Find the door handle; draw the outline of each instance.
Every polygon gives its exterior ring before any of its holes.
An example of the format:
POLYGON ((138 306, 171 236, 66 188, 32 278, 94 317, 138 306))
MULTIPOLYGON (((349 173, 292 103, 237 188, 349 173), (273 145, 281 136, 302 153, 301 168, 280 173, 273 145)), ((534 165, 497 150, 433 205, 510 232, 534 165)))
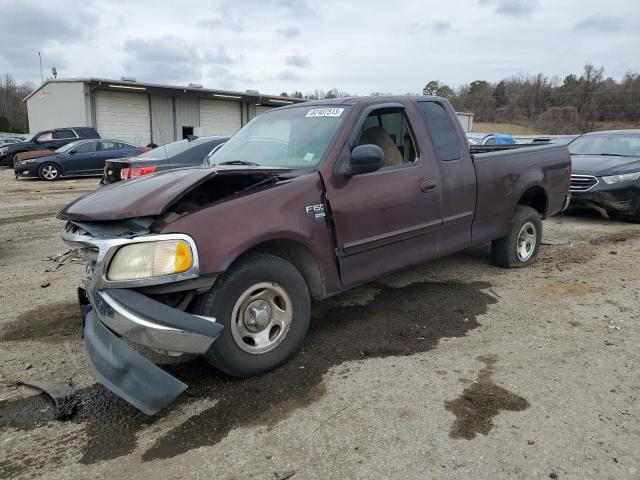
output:
POLYGON ((424 180, 426 181, 422 182, 420 188, 423 193, 429 193, 437 191, 437 185, 435 181, 433 180, 424 180))

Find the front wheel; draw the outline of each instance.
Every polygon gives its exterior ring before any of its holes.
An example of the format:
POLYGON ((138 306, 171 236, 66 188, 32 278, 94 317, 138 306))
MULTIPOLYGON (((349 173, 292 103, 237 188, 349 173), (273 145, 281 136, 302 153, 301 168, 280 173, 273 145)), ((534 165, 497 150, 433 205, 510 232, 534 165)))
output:
POLYGON ((38 174, 40 179, 47 181, 54 181, 60 178, 60 168, 54 163, 44 163, 38 170, 38 174))
POLYGON ((282 258, 266 254, 256 254, 243 259, 218 279, 210 291, 199 298, 195 305, 194 313, 215 318, 217 322, 224 326, 224 330, 205 354, 206 361, 227 374, 242 377, 257 375, 270 370, 287 361, 301 348, 310 323, 310 296, 304 278, 294 266, 282 258))
POLYGON ((542 237, 542 223, 539 213, 534 209, 530 207, 520 205, 516 209, 507 235, 492 242, 492 256, 494 265, 505 268, 517 268, 527 266, 535 262, 538 255, 542 237))

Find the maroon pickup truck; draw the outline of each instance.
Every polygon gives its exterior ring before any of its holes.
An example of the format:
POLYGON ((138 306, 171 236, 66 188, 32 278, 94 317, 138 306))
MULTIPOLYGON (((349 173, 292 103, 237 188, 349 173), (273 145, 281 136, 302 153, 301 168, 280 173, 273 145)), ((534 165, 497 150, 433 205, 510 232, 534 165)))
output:
POLYGON ((154 414, 181 393, 187 386, 142 356, 129 343, 173 354, 188 353, 203 354, 213 366, 233 376, 254 376, 284 363, 302 346, 309 325, 311 299, 322 299, 404 267, 492 241, 492 261, 500 267, 523 267, 537 260, 542 231, 541 220, 564 209, 570 181, 570 155, 564 146, 549 145, 502 150, 498 147, 471 149, 448 101, 437 97, 406 96, 338 99, 293 105, 269 111, 248 123, 208 160, 211 165, 156 174, 108 186, 72 202, 57 217, 67 221, 61 238, 86 250, 88 275, 78 293, 84 320, 84 336, 91 370, 99 382, 147 414, 154 414))

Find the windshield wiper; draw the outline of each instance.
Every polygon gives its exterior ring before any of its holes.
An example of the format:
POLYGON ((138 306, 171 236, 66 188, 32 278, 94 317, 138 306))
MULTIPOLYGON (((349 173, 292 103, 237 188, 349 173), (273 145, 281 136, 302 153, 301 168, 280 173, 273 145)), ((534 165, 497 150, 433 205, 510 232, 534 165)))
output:
POLYGON ((238 165, 255 166, 259 166, 259 164, 252 162, 245 161, 241 160, 233 160, 231 161, 227 161, 215 164, 212 165, 238 165))

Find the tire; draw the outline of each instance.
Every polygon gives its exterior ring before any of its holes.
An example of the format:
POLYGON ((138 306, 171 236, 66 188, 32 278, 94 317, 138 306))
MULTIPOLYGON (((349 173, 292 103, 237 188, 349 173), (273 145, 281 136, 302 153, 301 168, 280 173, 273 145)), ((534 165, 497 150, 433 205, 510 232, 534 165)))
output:
POLYGON ((493 240, 491 251, 494 265, 504 268, 518 268, 527 266, 536 262, 540 247, 542 236, 542 222, 539 213, 534 209, 530 207, 519 205, 516 209, 509 228, 507 235, 499 239, 493 240))
POLYGON ((48 162, 41 165, 38 170, 38 175, 41 180, 50 181, 54 181, 60 179, 60 167, 56 164, 52 162, 48 162))
POLYGON ((282 258, 267 254, 254 254, 240 261, 221 276, 209 292, 199 297, 194 305, 194 313, 213 317, 224 326, 224 330, 204 355, 209 364, 228 374, 239 377, 247 377, 261 374, 286 362, 301 348, 310 323, 310 295, 304 278, 294 266, 282 258))

